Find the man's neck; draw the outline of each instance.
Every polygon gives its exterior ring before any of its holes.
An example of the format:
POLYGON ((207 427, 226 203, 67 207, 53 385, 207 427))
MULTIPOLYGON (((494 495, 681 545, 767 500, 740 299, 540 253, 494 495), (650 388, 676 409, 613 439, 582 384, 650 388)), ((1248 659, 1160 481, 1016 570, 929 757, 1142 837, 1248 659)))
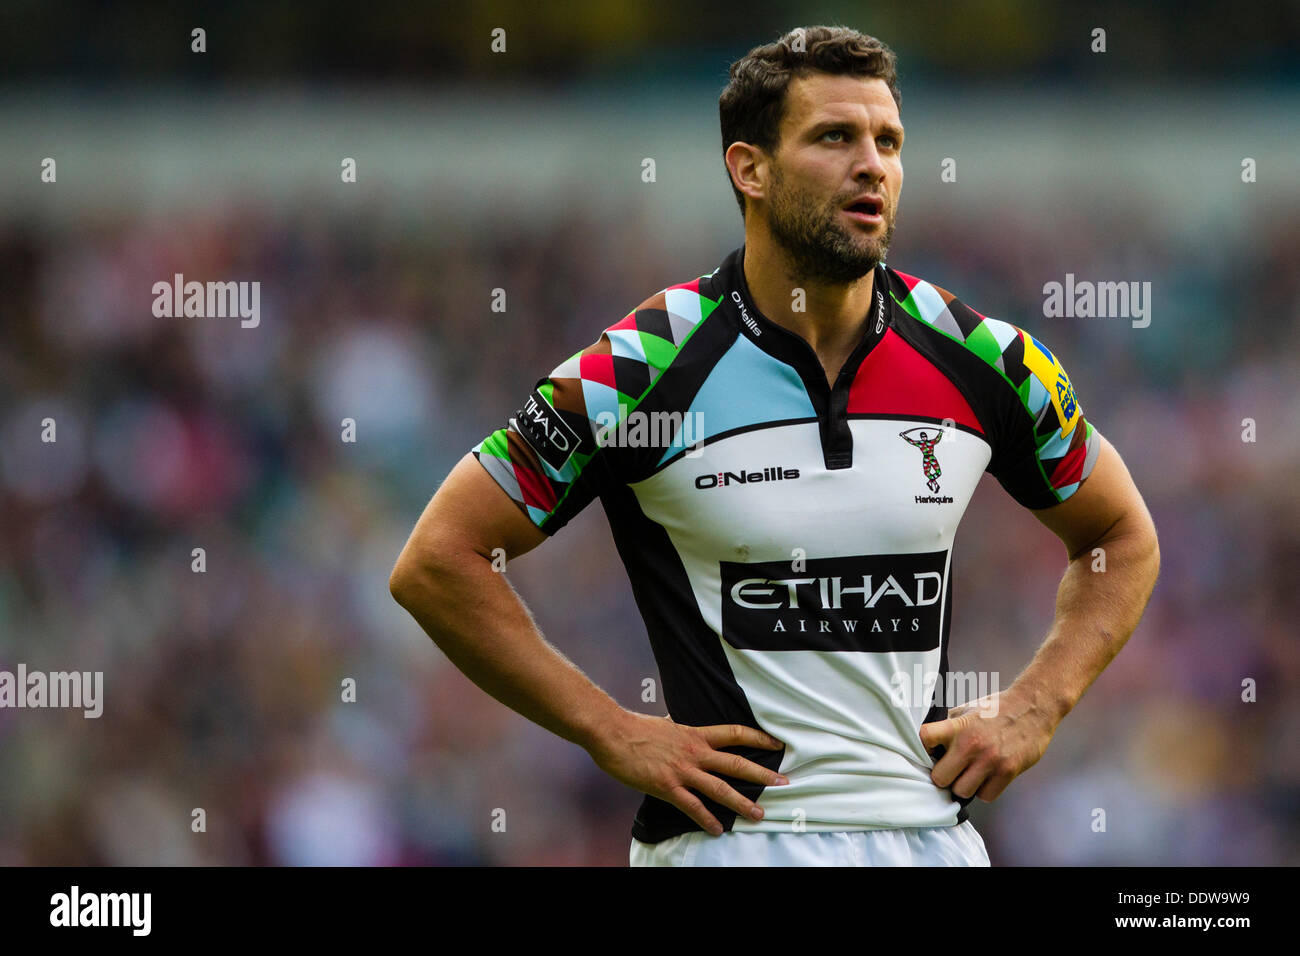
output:
POLYGON ((829 382, 833 383, 842 365, 861 339, 872 314, 875 269, 857 281, 846 284, 828 284, 811 281, 795 275, 786 259, 771 241, 754 243, 746 240, 743 265, 745 280, 755 305, 765 317, 805 339, 822 362, 829 382), (802 296, 796 296, 796 289, 802 290, 802 296), (801 303, 803 311, 795 311, 801 303))

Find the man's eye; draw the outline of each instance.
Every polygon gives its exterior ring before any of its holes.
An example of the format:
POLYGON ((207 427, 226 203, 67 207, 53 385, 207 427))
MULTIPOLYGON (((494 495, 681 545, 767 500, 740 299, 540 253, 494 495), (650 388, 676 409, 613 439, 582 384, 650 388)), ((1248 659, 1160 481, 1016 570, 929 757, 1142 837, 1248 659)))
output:
POLYGON ((897 140, 892 136, 887 135, 879 137, 878 141, 882 140, 888 143, 888 148, 897 148, 897 140))
POLYGON ((835 130, 831 130, 824 133, 822 138, 824 139, 828 137, 835 136, 842 138, 844 137, 844 131, 837 129, 835 130))

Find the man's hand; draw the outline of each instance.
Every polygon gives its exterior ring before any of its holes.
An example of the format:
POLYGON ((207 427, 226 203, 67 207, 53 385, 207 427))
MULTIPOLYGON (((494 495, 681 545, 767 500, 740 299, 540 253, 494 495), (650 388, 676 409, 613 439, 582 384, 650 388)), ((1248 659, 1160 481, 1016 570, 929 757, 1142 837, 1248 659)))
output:
POLYGON ((466 455, 447 478, 416 525, 390 577, 390 590, 459 669, 498 700, 547 729, 587 749, 598 766, 619 781, 674 805, 711 833, 720 835, 722 827, 690 788, 751 819, 762 819, 762 811, 716 774, 767 785, 787 784, 786 778, 736 754, 720 752, 719 748, 744 746, 778 751, 783 745, 758 729, 732 725, 697 727, 679 725, 668 719, 638 714, 622 708, 543 638, 523 603, 492 563, 500 551, 511 559, 530 550, 546 538, 472 456, 466 455))
POLYGON ((1068 500, 1033 514, 1064 543, 1070 561, 1058 589, 1056 615, 1049 634, 1028 667, 1007 690, 950 710, 948 719, 922 725, 919 738, 937 761, 932 771, 932 782, 964 800, 976 795, 988 803, 997 798, 1015 777, 1035 764, 1044 753, 1058 725, 1123 646, 1136 627, 1155 584, 1159 566, 1159 548, 1151 516, 1119 455, 1103 436, 1098 458, 1091 474, 1068 500))
POLYGON ((1007 690, 950 709, 948 719, 924 724, 920 727, 920 738, 928 753, 941 745, 946 751, 932 769, 932 781, 941 788, 952 786, 953 794, 964 799, 975 795, 989 803, 1000 795, 1014 778, 1035 764, 1045 752, 1060 719, 1035 704, 1029 695, 1018 692, 1014 685, 1007 690))
POLYGON ((697 727, 678 724, 667 717, 656 717, 625 710, 625 719, 588 749, 596 765, 622 783, 674 805, 715 837, 724 833, 721 825, 689 787, 755 821, 763 817, 762 809, 731 787, 714 773, 767 785, 785 785, 788 778, 735 754, 720 752, 720 748, 742 745, 778 751, 784 745, 761 730, 734 724, 697 727))

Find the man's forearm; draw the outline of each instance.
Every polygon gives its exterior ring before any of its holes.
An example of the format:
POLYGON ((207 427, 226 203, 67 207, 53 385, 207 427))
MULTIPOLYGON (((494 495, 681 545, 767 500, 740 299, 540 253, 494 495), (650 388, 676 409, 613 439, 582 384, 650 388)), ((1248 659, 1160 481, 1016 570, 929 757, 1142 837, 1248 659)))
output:
POLYGON ((470 551, 457 560, 434 567, 398 567, 389 585, 394 597, 412 615, 453 664, 482 689, 502 703, 554 733, 588 749, 626 712, 544 638, 521 600, 502 574, 494 571, 484 557, 470 551))
POLYGON ((1133 522, 1133 526, 1117 529, 1071 559, 1058 590, 1054 622, 1045 641, 1013 686, 1055 727, 1122 648, 1138 624, 1152 592, 1159 570, 1159 551, 1153 528, 1147 523, 1133 522), (1105 570, 1093 570, 1101 565, 1094 549, 1102 549, 1105 570))

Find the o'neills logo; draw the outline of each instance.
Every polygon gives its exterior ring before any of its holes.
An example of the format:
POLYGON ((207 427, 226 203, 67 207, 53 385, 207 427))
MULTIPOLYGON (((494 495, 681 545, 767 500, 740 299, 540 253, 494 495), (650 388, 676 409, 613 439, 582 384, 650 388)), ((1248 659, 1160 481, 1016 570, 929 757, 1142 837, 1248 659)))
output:
POLYGON ((796 573, 789 561, 747 563, 720 561, 722 601, 722 636, 733 648, 749 650, 798 650, 878 652, 931 650, 939 646, 946 551, 924 553, 807 559, 796 573))
POLYGON ((733 290, 731 293, 731 298, 739 310, 744 323, 754 336, 761 336, 762 330, 754 319, 751 317, 746 308, 742 298, 738 291, 733 290))
POLYGON ((698 476, 695 480, 695 486, 698 490, 734 484, 746 484, 798 479, 801 475, 798 469, 786 468, 778 465, 756 470, 734 472, 728 471, 698 476))

